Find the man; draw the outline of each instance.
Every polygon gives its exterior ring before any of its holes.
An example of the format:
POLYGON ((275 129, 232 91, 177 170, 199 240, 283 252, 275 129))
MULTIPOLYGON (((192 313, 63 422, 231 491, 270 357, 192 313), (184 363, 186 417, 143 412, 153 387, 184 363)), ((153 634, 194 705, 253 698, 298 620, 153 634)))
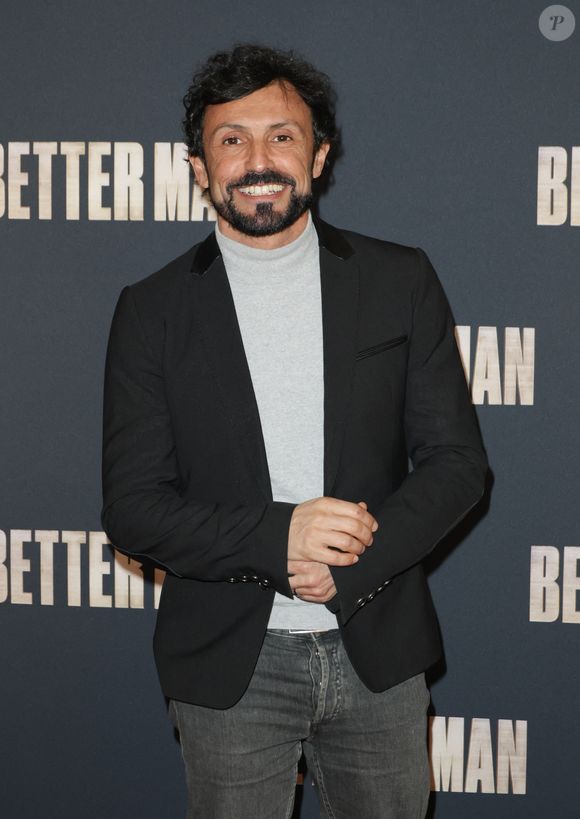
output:
POLYGON ((316 783, 324 815, 344 819, 424 816, 429 791, 424 670, 439 658, 441 650, 436 620, 420 561, 482 496, 486 462, 455 343, 452 318, 440 285, 424 252, 339 230, 311 217, 312 181, 320 177, 337 138, 332 91, 326 77, 292 54, 249 45, 213 56, 197 73, 187 95, 185 128, 194 175, 217 209, 217 226, 207 239, 157 273, 123 290, 114 316, 107 358, 104 419, 104 528, 121 550, 151 559, 166 570, 155 637, 156 662, 185 759, 190 817, 288 817, 292 811, 297 762, 303 750, 316 783))

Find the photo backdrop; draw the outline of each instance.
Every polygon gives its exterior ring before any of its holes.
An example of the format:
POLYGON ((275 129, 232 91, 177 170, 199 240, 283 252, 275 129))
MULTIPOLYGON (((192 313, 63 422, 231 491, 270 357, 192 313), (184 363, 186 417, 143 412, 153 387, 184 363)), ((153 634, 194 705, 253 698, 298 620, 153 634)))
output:
MULTIPOLYGON (((577 819, 580 734, 578 715, 580 584, 579 464, 580 336, 577 330, 580 298, 580 26, 580 3, 552 7, 536 1, 386 0, 275 3, 260 1, 73 2, 4 1, 0 34, 0 183, 2 420, 0 494, 0 627, 3 663, 0 679, 0 813, 4 819, 154 819, 185 816, 185 794, 179 749, 165 711, 150 649, 161 576, 111 550, 100 524, 100 453, 103 365, 112 311, 122 287, 153 272, 213 230, 213 215, 190 182, 181 144, 181 100, 196 65, 216 50, 249 40, 296 50, 330 75, 338 90, 344 153, 318 206, 322 217, 339 226, 426 249, 438 271, 454 310, 458 340, 494 477, 485 504, 460 534, 440 545, 429 561, 430 581, 444 636, 447 660, 432 672, 431 744, 433 776, 431 815, 439 819, 577 819)), ((302 819, 319 817, 314 791, 307 777, 298 791, 302 819)))

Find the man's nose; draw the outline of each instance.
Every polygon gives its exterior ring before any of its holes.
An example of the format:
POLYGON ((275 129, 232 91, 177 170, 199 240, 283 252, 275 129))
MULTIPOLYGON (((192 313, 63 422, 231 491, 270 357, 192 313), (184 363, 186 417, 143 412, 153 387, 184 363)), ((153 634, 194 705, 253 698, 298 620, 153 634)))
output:
POLYGON ((268 144, 261 140, 256 140, 251 143, 247 158, 248 164, 248 169, 258 171, 262 171, 269 167, 270 161, 270 154, 268 144))

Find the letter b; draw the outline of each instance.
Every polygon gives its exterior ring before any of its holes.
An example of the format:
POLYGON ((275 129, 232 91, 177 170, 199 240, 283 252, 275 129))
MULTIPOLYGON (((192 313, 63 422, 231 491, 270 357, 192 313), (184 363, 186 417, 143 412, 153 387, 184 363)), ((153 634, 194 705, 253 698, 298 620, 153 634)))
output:
POLYGON ((568 215, 568 190, 566 183, 568 164, 567 150, 560 146, 540 146, 538 154, 537 199, 537 225, 561 225, 565 223, 568 215))
POLYGON ((539 546, 533 545, 531 549, 530 570, 530 595, 529 620, 533 622, 553 622, 558 619, 560 608, 560 589, 558 583, 560 556, 558 549, 552 546, 539 546))

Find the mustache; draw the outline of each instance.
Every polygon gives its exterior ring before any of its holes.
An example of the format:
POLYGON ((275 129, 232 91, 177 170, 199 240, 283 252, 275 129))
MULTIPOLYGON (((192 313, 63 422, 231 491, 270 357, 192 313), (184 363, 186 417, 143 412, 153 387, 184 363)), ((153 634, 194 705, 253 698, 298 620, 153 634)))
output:
POLYGON ((253 171, 249 171, 237 180, 229 183, 226 187, 229 193, 235 188, 255 185, 274 184, 289 185, 294 189, 296 185, 296 181, 291 177, 287 177, 274 170, 266 170, 260 173, 253 171))

